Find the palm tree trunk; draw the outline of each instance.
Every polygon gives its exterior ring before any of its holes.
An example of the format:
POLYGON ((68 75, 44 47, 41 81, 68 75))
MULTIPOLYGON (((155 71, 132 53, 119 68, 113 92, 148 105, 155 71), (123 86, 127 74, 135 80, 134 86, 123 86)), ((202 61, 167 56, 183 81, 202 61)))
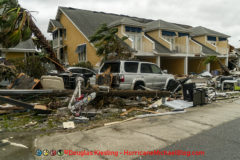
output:
POLYGON ((58 58, 57 60, 56 54, 52 48, 52 47, 46 39, 45 37, 40 30, 36 25, 33 20, 30 14, 29 22, 29 26, 34 35, 38 38, 38 41, 41 46, 41 47, 45 49, 48 54, 49 52, 50 57, 48 59, 54 63, 56 67, 57 70, 61 71, 65 71, 65 68, 60 64, 58 58))
POLYGON ((224 75, 230 75, 230 71, 229 70, 226 66, 227 65, 222 64, 222 63, 217 57, 217 62, 221 68, 224 72, 224 75))

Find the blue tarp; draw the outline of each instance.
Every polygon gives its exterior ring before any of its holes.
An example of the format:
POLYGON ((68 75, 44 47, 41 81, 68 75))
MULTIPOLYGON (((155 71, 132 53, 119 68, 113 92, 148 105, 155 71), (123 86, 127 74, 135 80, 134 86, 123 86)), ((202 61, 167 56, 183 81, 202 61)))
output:
POLYGON ((163 29, 162 34, 164 36, 176 36, 176 33, 174 32, 168 31, 164 31, 163 29))
POLYGON ((143 31, 141 30, 143 29, 136 27, 125 26, 126 33, 127 32, 135 32, 139 33, 143 31))
POLYGON ((226 41, 228 39, 226 38, 219 37, 219 41, 226 41))
POLYGON ((210 41, 216 41, 216 37, 211 36, 207 36, 207 40, 210 41))
POLYGON ((190 36, 189 35, 188 33, 183 33, 179 32, 178 35, 178 37, 186 36, 190 36))

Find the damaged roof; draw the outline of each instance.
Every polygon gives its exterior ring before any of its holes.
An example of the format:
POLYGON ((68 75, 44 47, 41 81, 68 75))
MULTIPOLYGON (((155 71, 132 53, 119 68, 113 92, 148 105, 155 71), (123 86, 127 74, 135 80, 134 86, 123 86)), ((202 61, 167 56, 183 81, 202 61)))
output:
POLYGON ((189 31, 193 37, 195 36, 199 36, 206 35, 220 37, 224 38, 228 38, 231 36, 215 31, 201 26, 197 26, 199 27, 196 27, 189 29, 189 31))
POLYGON ((48 30, 46 31, 50 32, 51 32, 51 31, 53 27, 59 28, 63 29, 61 28, 64 28, 62 24, 58 21, 56 20, 50 19, 49 25, 48 26, 48 30))

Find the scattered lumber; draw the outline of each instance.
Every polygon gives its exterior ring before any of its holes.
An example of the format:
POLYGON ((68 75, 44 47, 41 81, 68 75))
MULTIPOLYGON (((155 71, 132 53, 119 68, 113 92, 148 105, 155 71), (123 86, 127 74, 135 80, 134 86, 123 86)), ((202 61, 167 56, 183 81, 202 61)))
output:
MULTIPOLYGON (((97 93, 97 96, 104 96, 108 97, 112 96, 123 97, 140 96, 149 98, 150 97, 168 97, 170 94, 170 92, 166 91, 153 91, 137 90, 111 90, 108 92, 94 91, 97 93)), ((91 94, 89 93, 95 92, 92 90, 82 90, 82 93, 87 94, 91 94)))

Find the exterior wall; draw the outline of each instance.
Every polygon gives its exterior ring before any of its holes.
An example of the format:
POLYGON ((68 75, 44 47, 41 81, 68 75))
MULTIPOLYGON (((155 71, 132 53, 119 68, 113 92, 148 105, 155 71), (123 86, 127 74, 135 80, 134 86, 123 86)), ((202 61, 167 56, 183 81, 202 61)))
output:
MULTIPOLYGON (((156 31, 151 31, 147 33, 147 34, 163 45, 166 47, 171 50, 171 46, 169 42, 166 41, 159 36, 159 30, 154 30, 156 31)), ((161 33, 160 34, 161 36, 161 33)))
POLYGON ((200 54, 202 51, 202 47, 194 42, 193 40, 189 40, 189 54, 200 54))
POLYGON ((228 54, 229 48, 229 46, 228 41, 217 41, 217 51, 221 54, 228 54))
POLYGON ((156 57, 137 57, 141 60, 147 62, 155 63, 156 65, 157 59, 156 57))
POLYGON ((143 51, 146 52, 153 52, 153 48, 154 44, 145 37, 143 35, 142 39, 142 43, 143 51))
POLYGON ((206 70, 207 70, 207 66, 203 64, 204 59, 203 58, 195 59, 191 58, 191 60, 189 57, 188 64, 188 73, 192 73, 191 72, 199 74, 200 73, 206 70))
POLYGON ((89 42, 84 36, 73 24, 63 13, 60 19, 61 24, 66 28, 66 39, 63 40, 63 44, 67 46, 67 53, 68 57, 67 58, 69 62, 69 65, 73 65, 79 63, 78 56, 77 52, 76 54, 75 51, 77 46, 81 44, 86 44, 87 60, 88 61, 93 65, 96 65, 99 61, 100 63, 101 58, 96 55, 96 50, 89 42))
POLYGON ((10 59, 19 58, 24 58, 25 57, 25 53, 21 52, 9 52, 7 53, 6 54, 6 59, 10 59))
POLYGON ((183 75, 184 73, 184 58, 173 58, 165 57, 161 57, 161 69, 163 70, 167 70, 168 72, 168 73, 172 74, 176 74, 183 75))
MULTIPOLYGON (((125 32, 125 28, 124 30, 125 26, 123 25, 121 25, 117 27, 118 29, 118 34, 117 32, 118 37, 122 38, 123 36, 127 36, 125 32)), ((123 42, 127 43, 131 48, 133 46, 132 41, 130 39, 127 39, 123 42)))
POLYGON ((206 46, 215 51, 217 51, 217 47, 207 42, 207 37, 205 36, 201 36, 197 37, 193 37, 193 39, 194 39, 200 43, 206 46))
POLYGON ((187 43, 188 37, 186 36, 182 36, 184 37, 175 37, 175 48, 176 52, 181 53, 187 53, 187 43))

